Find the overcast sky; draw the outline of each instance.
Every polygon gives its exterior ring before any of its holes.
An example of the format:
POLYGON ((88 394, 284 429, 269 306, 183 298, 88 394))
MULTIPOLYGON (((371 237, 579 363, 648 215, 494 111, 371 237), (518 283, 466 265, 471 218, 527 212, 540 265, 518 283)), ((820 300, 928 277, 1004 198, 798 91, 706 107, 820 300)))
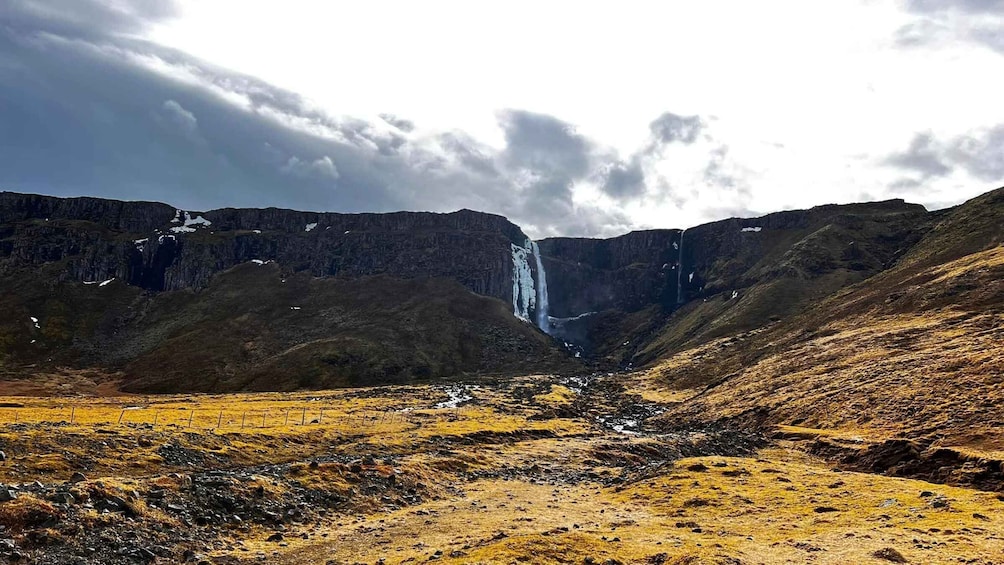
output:
POLYGON ((531 235, 610 236, 645 227, 682 228, 717 219, 837 202, 901 198, 939 209, 1004 184, 1004 0, 607 2, 437 1, 318 2, 307 0, 0 0, 0 190, 164 201, 193 211, 226 206, 269 206, 332 211, 452 210, 468 208, 506 215, 531 235))

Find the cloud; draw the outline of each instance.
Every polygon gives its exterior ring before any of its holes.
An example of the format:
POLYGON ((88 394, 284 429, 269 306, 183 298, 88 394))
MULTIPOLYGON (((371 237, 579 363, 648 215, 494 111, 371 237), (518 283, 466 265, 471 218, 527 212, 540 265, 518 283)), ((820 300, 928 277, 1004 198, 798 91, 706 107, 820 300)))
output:
POLYGON ((170 19, 180 14, 180 5, 174 0, 6 0, 6 6, 3 10, 5 19, 15 27, 23 29, 45 29, 54 33, 80 35, 93 37, 112 34, 140 32, 156 22, 170 19))
POLYGON ((947 2, 940 0, 906 0, 905 5, 906 11, 917 16, 914 20, 898 29, 894 37, 895 43, 904 47, 939 46, 955 41, 962 41, 983 46, 1004 55, 1004 0, 963 0, 947 2))
POLYGON ((676 142, 687 144, 694 143, 704 127, 703 123, 699 116, 680 116, 667 111, 650 124, 650 130, 653 137, 658 143, 664 144, 676 142))
POLYGON ((4 108, 5 127, 0 130, 0 188, 65 196, 78 195, 165 201, 194 211, 230 206, 268 206, 348 212, 410 210, 448 211, 469 208, 504 214, 532 235, 614 235, 634 226, 621 210, 575 201, 574 185, 592 181, 611 161, 611 153, 556 117, 519 110, 505 110, 498 115, 506 146, 500 149, 480 143, 463 132, 418 133, 411 121, 388 114, 373 122, 324 112, 300 96, 251 77, 216 67, 178 51, 135 39, 132 34, 176 13, 171 4, 108 2, 87 1, 96 12, 75 9, 54 16, 62 2, 16 2, 13 22, 0 28, 0 54, 18 64, 0 65, 0 107, 4 108), (98 16, 111 18, 107 29, 98 16))
MULTIPOLYGON (((401 116, 385 114, 371 121, 325 112, 297 94, 252 77, 217 67, 187 54, 135 38, 144 30, 178 14, 176 3, 138 0, 16 0, 3 9, 11 15, 0 28, 0 58, 17 64, 0 64, 0 107, 4 108, 5 127, 0 130, 0 188, 65 196, 82 195, 163 201, 192 210, 234 206, 259 207, 269 206, 343 212, 414 210, 450 211, 465 207, 505 215, 532 235, 609 236, 637 227, 621 205, 656 198, 683 201, 655 169, 671 146, 692 146, 707 137, 703 118, 665 112, 648 125, 648 138, 637 151, 624 158, 556 116, 509 108, 496 114, 504 146, 489 146, 460 131, 426 131, 401 116), (581 187, 595 188, 605 195, 598 200, 581 199, 581 187)), ((726 171, 725 156, 709 155, 726 171)))
POLYGON ((982 14, 999 15, 1004 14, 1004 0, 953 0, 949 3, 942 0, 906 0, 906 7, 909 11, 921 13, 942 13, 956 11, 972 14, 982 14))
POLYGON ((411 132, 415 129, 415 125, 412 121, 398 117, 392 114, 383 113, 379 117, 391 125, 404 132, 411 132))
POLYGON ((905 151, 893 153, 884 160, 885 164, 909 171, 918 173, 924 178, 945 176, 952 172, 952 168, 944 162, 943 152, 930 133, 917 133, 905 151))
POLYGON ((316 177, 324 179, 336 180, 340 177, 338 171, 330 157, 326 156, 322 157, 310 162, 301 161, 297 156, 292 156, 287 161, 280 169, 283 173, 302 178, 316 177))
POLYGON ((180 134, 197 146, 207 146, 206 142, 199 132, 198 121, 194 114, 187 110, 174 100, 166 100, 159 111, 155 115, 155 119, 170 131, 180 134))
POLYGON ((939 177, 944 177, 960 170, 980 181, 998 184, 1004 181, 1004 123, 995 126, 977 130, 945 140, 939 140, 930 133, 919 133, 915 135, 908 148, 904 151, 891 154, 883 160, 883 164, 911 173, 915 173, 916 177, 901 178, 889 185, 892 191, 903 191, 918 188, 923 180, 939 177))
POLYGON ((612 165, 608 168, 602 190, 607 194, 617 199, 622 200, 638 197, 644 194, 646 189, 645 175, 639 155, 635 155, 628 163, 619 162, 612 165))

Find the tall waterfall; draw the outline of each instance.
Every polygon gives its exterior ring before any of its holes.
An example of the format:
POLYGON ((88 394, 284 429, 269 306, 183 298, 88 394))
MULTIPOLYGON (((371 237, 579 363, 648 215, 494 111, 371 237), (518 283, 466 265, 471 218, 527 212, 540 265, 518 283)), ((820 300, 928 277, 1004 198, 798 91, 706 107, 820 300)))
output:
POLYGON ((536 297, 533 278, 530 266, 527 260, 527 255, 531 252, 529 240, 527 240, 526 247, 522 247, 515 244, 511 244, 513 267, 513 277, 512 300, 515 317, 529 321, 529 312, 535 307, 536 297))
POLYGON ((533 254, 536 260, 538 282, 537 286, 539 295, 536 306, 537 326, 546 333, 550 334, 551 330, 551 325, 549 319, 549 304, 546 274, 542 261, 541 254, 537 242, 531 242, 531 246, 533 254))
POLYGON ((678 264, 677 269, 678 280, 677 281, 677 305, 681 304, 684 302, 682 290, 682 279, 684 267, 683 262, 684 243, 685 229, 680 232, 678 264))

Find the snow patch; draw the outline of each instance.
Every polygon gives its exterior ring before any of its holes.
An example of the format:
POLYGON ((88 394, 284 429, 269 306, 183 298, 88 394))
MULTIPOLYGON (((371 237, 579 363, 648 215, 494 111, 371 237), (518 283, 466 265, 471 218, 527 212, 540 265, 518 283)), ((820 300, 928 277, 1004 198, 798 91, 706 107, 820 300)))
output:
POLYGON ((39 321, 38 318, 37 318, 33 316, 29 316, 30 319, 34 325, 35 329, 40 329, 39 321))
POLYGON ((734 290, 732 294, 731 299, 735 299, 738 298, 738 291, 736 290, 734 290))
POLYGON ((263 232, 259 229, 255 229, 251 231, 256 234, 260 234, 263 232))
POLYGON ((301 307, 296 306, 292 306, 291 305, 290 310, 294 310, 296 311, 301 310, 301 307))
POLYGON ((98 286, 101 287, 107 286, 109 284, 115 280, 114 276, 113 278, 100 282, 98 286))
POLYGON ((740 230, 742 232, 760 232, 762 231, 762 227, 745 227, 740 230))
POLYGON ((307 223, 305 226, 305 232, 309 232, 316 228, 318 224, 319 223, 313 222, 315 223, 307 223))
POLYGON ((138 250, 138 251, 142 252, 144 249, 145 244, 149 242, 149 238, 144 238, 140 239, 134 240, 134 244, 138 250))
POLYGON ((694 279, 695 272, 691 272, 689 275, 689 277, 688 282, 691 283, 693 282, 693 277, 694 279))
POLYGON ((176 241, 176 239, 174 235, 161 235, 159 236, 158 237, 158 242, 159 244, 164 242, 168 238, 172 240, 172 241, 176 241))
POLYGON ((173 223, 183 223, 183 225, 170 228, 170 231, 177 233, 190 233, 196 231, 196 227, 208 227, 212 222, 199 215, 194 218, 187 212, 178 209, 176 215, 172 222, 173 223))

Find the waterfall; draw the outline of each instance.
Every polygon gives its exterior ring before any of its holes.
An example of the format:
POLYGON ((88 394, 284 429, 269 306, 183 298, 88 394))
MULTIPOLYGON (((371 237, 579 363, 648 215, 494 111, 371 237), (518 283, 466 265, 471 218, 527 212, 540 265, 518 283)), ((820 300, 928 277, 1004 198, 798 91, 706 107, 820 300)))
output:
POLYGON ((678 264, 677 269, 678 280, 677 281, 677 304, 679 305, 684 302, 682 290, 682 276, 684 267, 683 262, 684 243, 685 229, 680 232, 678 264))
POLYGON ((537 274, 538 278, 537 285, 539 295, 536 312, 538 327, 546 333, 550 334, 551 328, 548 312, 549 308, 549 303, 546 276, 538 244, 535 242, 531 242, 531 248, 536 260, 537 274))
POLYGON ((511 244, 513 267, 513 277, 512 300, 515 317, 529 321, 529 311, 535 307, 535 298, 534 283, 530 266, 527 260, 527 255, 530 251, 529 240, 526 248, 511 244))

